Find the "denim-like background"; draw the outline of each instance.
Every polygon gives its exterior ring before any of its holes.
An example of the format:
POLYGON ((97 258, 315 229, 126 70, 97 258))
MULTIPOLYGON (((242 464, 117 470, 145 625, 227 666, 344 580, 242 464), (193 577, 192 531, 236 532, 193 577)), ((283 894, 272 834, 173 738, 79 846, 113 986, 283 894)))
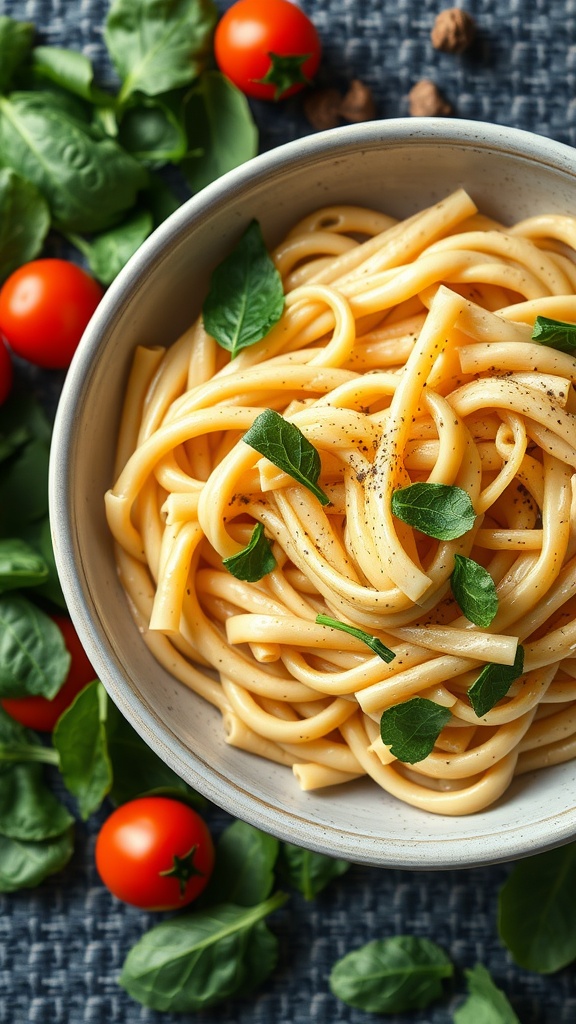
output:
MULTIPOLYGON (((428 937, 443 945, 459 969, 450 996, 428 1011, 385 1018, 392 1024, 448 1024, 464 993, 462 970, 482 961, 508 996, 522 1024, 573 1024, 576 1020, 576 986, 572 968, 545 978, 514 967, 497 934, 497 892, 509 872, 508 866, 448 872, 409 872, 354 867, 311 904, 295 896, 270 922, 281 943, 278 969, 256 997, 186 1017, 152 1012, 133 1002, 116 983, 120 967, 130 947, 157 918, 117 903, 98 881, 93 862, 94 838, 102 815, 78 826, 75 857, 65 871, 36 889, 0 898, 0 1024, 175 1023, 217 1024, 364 1024, 381 1019, 343 1005, 330 994, 327 977, 336 958, 372 939, 403 933, 428 937)), ((434 51, 429 36, 435 15, 444 5, 438 0, 302 0, 323 38, 324 59, 317 83, 344 86, 358 76, 373 88, 378 116, 393 117, 408 114, 408 91, 419 78, 433 78, 458 116, 530 129, 572 145, 576 145, 576 3, 572 0, 471 0, 465 5, 476 20, 479 34, 473 49, 461 57, 434 51)), ((0 0, 0 13, 36 23, 42 43, 79 48, 95 61, 101 85, 115 84, 101 35, 107 4, 104 0, 0 0)), ((253 103, 263 150, 313 131, 302 113, 302 98, 295 97, 279 106, 253 103)), ((62 374, 28 373, 49 406, 56 401, 62 374)), ((214 808, 207 815, 216 834, 228 819, 214 808)))

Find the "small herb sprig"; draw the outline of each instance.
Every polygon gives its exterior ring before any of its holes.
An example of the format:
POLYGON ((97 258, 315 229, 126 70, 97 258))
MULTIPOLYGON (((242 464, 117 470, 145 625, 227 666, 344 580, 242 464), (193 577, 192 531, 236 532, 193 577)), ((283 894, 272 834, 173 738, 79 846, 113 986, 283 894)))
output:
POLYGON ((541 344, 571 354, 576 350, 576 324, 560 321, 543 316, 537 316, 533 327, 532 338, 541 344))
POLYGON ((265 535, 263 523, 257 523, 252 533, 249 543, 240 551, 223 559, 223 565, 235 578, 248 582, 256 582, 275 569, 277 563, 269 542, 265 535))
POLYGON ((493 620, 498 610, 498 599, 495 584, 487 570, 474 560, 464 556, 456 554, 454 558, 454 568, 450 578, 452 592, 461 610, 468 619, 479 627, 488 627, 493 620))
POLYGON ((380 734, 383 743, 390 748, 391 753, 401 761, 405 763, 413 764, 423 760, 431 753, 442 730, 451 718, 451 710, 429 699, 421 697, 413 697, 401 703, 385 709, 380 719, 380 734))
POLYGON ((436 483, 421 482, 412 484, 394 491, 391 500, 392 513, 398 518, 428 536, 441 540, 451 540, 460 537, 473 527, 476 518, 472 502, 468 493, 458 486, 436 483))
POLYGON ((377 637, 370 634, 359 628, 321 613, 316 616, 316 623, 330 627, 347 633, 353 636, 365 644, 376 654, 386 662, 389 663, 396 657, 395 652, 389 648, 377 637))
POLYGON ((284 472, 311 491, 324 506, 330 504, 330 499, 317 484, 321 469, 321 460, 317 450, 296 425, 289 421, 273 410, 267 409, 256 417, 252 425, 243 437, 244 442, 253 448, 284 472))

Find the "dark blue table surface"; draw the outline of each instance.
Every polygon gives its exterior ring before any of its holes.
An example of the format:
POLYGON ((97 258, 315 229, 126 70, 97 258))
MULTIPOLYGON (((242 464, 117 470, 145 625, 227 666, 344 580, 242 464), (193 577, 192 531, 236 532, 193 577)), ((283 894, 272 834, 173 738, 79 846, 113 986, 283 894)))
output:
MULTIPOLYGON (((336 958, 373 939, 402 933, 424 936, 442 944, 460 970, 482 961, 507 994, 522 1024, 568 1024, 576 1021, 576 987, 572 968, 551 976, 540 976, 517 968, 498 939, 497 894, 510 866, 432 873, 354 867, 311 904, 295 896, 274 918, 272 927, 280 939, 280 960, 276 971, 257 996, 186 1017, 155 1013, 132 1001, 117 983, 120 967, 130 947, 154 921, 154 917, 117 903, 99 882, 93 863, 94 840, 103 812, 86 824, 78 824, 75 857, 64 872, 35 889, 0 897, 0 1024, 60 1024, 194 1021, 199 1024, 364 1024, 381 1018, 345 1006, 330 994, 327 977, 336 958)), ((442 3, 425 0, 304 0, 302 5, 312 16, 323 40, 324 57, 318 83, 343 86, 357 76, 372 87, 379 117, 394 117, 408 114, 408 91, 419 78, 433 78, 458 116, 529 129, 571 145, 576 145, 576 7, 573 0, 475 0, 465 5, 477 22, 478 38, 472 50, 460 57, 435 51, 430 43, 430 29, 442 3)), ((80 49, 95 61, 101 85, 115 84, 101 35, 108 2, 95 0, 0 0, 0 13, 36 23, 41 42, 80 49)), ((303 114, 301 99, 294 98, 276 107, 257 102, 253 107, 263 150, 313 131, 303 114)), ((459 974, 451 996, 430 1010, 385 1018, 393 1024, 448 1024, 465 990, 459 974)), ((33 373, 28 376, 50 405, 57 397, 62 375, 33 373)), ((227 816, 214 807, 207 815, 216 833, 227 823, 227 816)))

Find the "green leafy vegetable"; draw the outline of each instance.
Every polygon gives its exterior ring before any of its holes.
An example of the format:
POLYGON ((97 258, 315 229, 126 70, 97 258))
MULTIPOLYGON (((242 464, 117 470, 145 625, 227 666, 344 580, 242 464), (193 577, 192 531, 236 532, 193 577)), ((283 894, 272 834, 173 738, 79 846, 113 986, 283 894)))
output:
POLYGON ((450 710, 426 698, 415 697, 387 709, 381 714, 380 731, 383 743, 390 747, 391 753, 403 762, 413 764, 425 759, 432 751, 440 733, 452 716, 450 710))
POLYGON ((218 904, 194 913, 181 915, 152 928, 130 951, 123 966, 120 983, 132 997, 147 1007, 163 1011, 192 1012, 215 1005, 232 997, 250 994, 268 977, 277 962, 278 950, 277 940, 264 923, 264 918, 284 904, 287 898, 284 893, 278 893, 264 902, 252 907, 239 907, 232 904, 218 904))
POLYGON ((248 907, 260 904, 270 896, 274 883, 274 869, 279 851, 279 844, 277 839, 240 820, 236 820, 223 831, 216 846, 216 855, 214 871, 205 894, 205 902, 227 903, 248 907))
POLYGON ((73 851, 73 830, 71 826, 67 831, 53 839, 35 842, 16 840, 0 834, 0 892, 8 893, 24 888, 36 887, 47 877, 63 869, 71 858, 73 851))
POLYGON ((491 663, 484 667, 468 691, 468 697, 476 715, 480 718, 487 714, 508 692, 512 683, 523 674, 524 650, 522 646, 518 645, 513 666, 507 666, 491 663))
POLYGON ((112 786, 112 769, 107 748, 106 731, 107 697, 101 683, 96 680, 83 689, 61 716, 53 730, 53 744, 59 755, 62 778, 67 788, 76 799, 81 816, 85 820, 99 807, 112 786))
POLYGON ((415 483, 393 492, 391 502, 392 511, 395 516, 426 535, 442 540, 451 540, 460 537, 473 527, 475 520, 475 512, 469 495, 461 487, 437 483, 415 483))
POLYGON ((47 581, 49 570, 45 560, 36 550, 23 540, 19 538, 0 538, 0 592, 34 586, 47 581))
POLYGON ((469 997, 456 1011, 453 1018, 455 1024, 521 1024, 505 995, 494 983, 488 971, 481 964, 477 964, 474 969, 465 971, 469 993, 469 997))
POLYGON ((576 843, 572 843, 517 862, 500 891, 498 904, 499 916, 498 924, 500 937, 518 965, 528 970, 546 974, 556 972, 576 960, 576 843))
POLYGON ((541 344, 572 354, 576 348, 576 324, 556 320, 543 316, 537 316, 535 322, 532 335, 532 339, 536 340, 541 344))
POLYGON ((6 92, 11 86, 14 73, 31 53, 34 39, 35 29, 32 23, 14 20, 6 16, 0 16, 0 93, 6 92))
POLYGON ((191 188, 195 193, 228 171, 257 155, 258 134, 247 99, 224 75, 214 69, 204 72, 186 97, 185 106, 185 116, 189 129, 189 135, 194 138, 198 151, 186 157, 181 164, 182 170, 191 188))
POLYGON ((321 460, 318 452, 296 425, 285 419, 273 410, 267 409, 257 416, 249 430, 243 435, 243 440, 271 462, 310 490, 324 506, 330 503, 330 499, 317 484, 321 469, 321 460))
POLYGON ((71 657, 65 646, 63 635, 51 618, 23 595, 15 593, 0 594, 0 695, 7 696, 43 695, 48 698, 54 697, 66 678, 70 667, 71 657))
POLYGON ((124 104, 135 92, 153 96, 190 84, 206 66, 209 59, 212 36, 218 14, 215 4, 210 0, 113 0, 106 20, 104 37, 111 57, 122 80, 119 102, 124 104))
POLYGON ((348 1005, 370 1012, 381 1013, 401 1013, 414 1009, 424 1009, 443 994, 442 980, 453 975, 453 966, 441 948, 427 939, 410 936, 397 936, 382 940, 375 940, 343 957, 333 967, 330 976, 330 988, 333 994, 348 1005))
POLYGON ((257 523, 253 531, 248 545, 236 554, 223 559, 223 565, 234 577, 247 582, 255 582, 274 570, 276 566, 276 560, 272 552, 269 540, 265 536, 262 523, 257 523))
POLYGON ((44 748, 35 733, 24 728, 0 709, 0 834, 11 839, 22 841, 39 841, 56 837, 68 830, 73 821, 72 817, 44 782, 42 765, 37 758, 48 761, 53 759, 53 752, 44 748))
POLYGON ((358 628, 324 614, 318 614, 315 621, 319 624, 343 631, 355 637, 359 640, 364 643, 376 654, 389 664, 396 656, 394 652, 384 645, 380 639, 358 628))
POLYGON ((303 895, 306 900, 312 900, 334 880, 347 872, 351 866, 349 862, 342 859, 334 858, 288 843, 283 843, 280 848, 278 867, 279 874, 283 881, 295 888, 303 895))
POLYGON ((40 252, 50 226, 50 214, 47 203, 34 185, 20 177, 10 168, 1 168, 0 173, 0 209, 2 213, 0 220, 0 283, 22 264, 35 258, 40 252))
POLYGON ((33 51, 32 70, 35 76, 49 81, 88 102, 105 106, 111 104, 111 99, 109 95, 94 86, 94 69, 90 60, 83 54, 78 51, 54 46, 36 46, 33 51))
POLYGON ((71 240, 86 258, 89 270, 105 285, 110 284, 130 258, 152 231, 154 225, 152 215, 148 210, 139 210, 117 226, 93 236, 89 241, 75 234, 69 236, 71 240))
POLYGON ((137 105, 129 107, 123 115, 119 128, 118 139, 125 149, 139 161, 149 167, 158 167, 168 163, 178 163, 187 155, 188 139, 183 121, 182 102, 172 103, 161 97, 142 98, 137 105))
POLYGON ((233 250, 214 270, 203 308, 204 325, 208 333, 234 358, 240 350, 259 342, 280 318, 284 307, 284 296, 280 276, 265 246, 261 230, 257 221, 252 220, 233 250))
POLYGON ((489 626, 495 616, 498 609, 498 601, 495 584, 487 570, 472 559, 456 554, 454 558, 454 567, 451 577, 451 585, 454 596, 460 608, 466 617, 477 626, 484 627, 489 626))

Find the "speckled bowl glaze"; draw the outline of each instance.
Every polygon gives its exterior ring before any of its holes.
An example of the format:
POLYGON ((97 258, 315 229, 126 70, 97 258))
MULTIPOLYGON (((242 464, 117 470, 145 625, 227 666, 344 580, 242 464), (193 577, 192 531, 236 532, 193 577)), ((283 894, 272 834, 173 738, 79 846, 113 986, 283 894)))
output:
POLYGON ((220 715, 158 666, 136 628, 117 577, 111 541, 104 515, 103 493, 111 485, 113 453, 127 373, 135 344, 170 344, 199 310, 211 271, 249 220, 257 216, 269 245, 277 242, 297 218, 320 206, 336 201, 372 205, 398 216, 407 216, 463 185, 483 210, 506 223, 540 212, 576 210, 576 157, 570 148, 530 133, 483 123, 441 119, 398 119, 339 128, 284 145, 229 173, 186 203, 147 240, 110 288, 85 333, 66 379, 55 425, 50 474, 51 519, 58 568, 71 615, 94 666, 113 700, 143 738, 176 772, 217 805, 284 840, 356 862, 409 869, 446 869, 510 860, 562 844, 576 836, 576 762, 519 778, 496 806, 475 815, 458 818, 434 816, 397 802, 368 780, 320 792, 301 793, 289 769, 264 762, 225 744, 220 715))

